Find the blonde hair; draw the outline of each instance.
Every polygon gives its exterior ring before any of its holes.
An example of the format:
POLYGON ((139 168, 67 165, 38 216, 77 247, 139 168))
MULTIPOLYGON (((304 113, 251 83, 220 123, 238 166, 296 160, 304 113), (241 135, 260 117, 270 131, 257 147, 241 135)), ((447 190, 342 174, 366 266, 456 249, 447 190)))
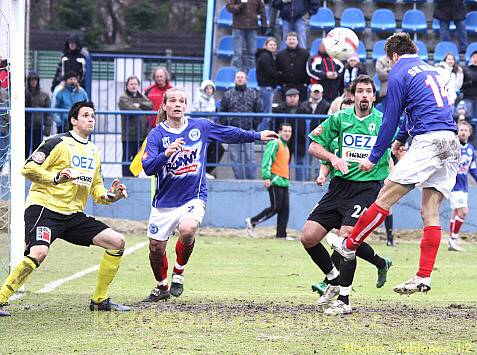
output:
POLYGON ((473 132, 473 128, 471 124, 469 122, 465 121, 460 121, 462 122, 458 122, 458 125, 457 123, 458 128, 462 125, 464 125, 468 127, 469 129, 469 133, 472 134, 473 132))
POLYGON ((187 97, 186 93, 182 90, 177 88, 171 88, 167 90, 166 90, 163 95, 163 101, 159 109, 156 120, 156 125, 158 125, 162 122, 166 121, 167 120, 167 116, 166 111, 164 107, 168 100, 171 93, 176 91, 180 92, 184 94, 186 105, 187 103, 187 97))

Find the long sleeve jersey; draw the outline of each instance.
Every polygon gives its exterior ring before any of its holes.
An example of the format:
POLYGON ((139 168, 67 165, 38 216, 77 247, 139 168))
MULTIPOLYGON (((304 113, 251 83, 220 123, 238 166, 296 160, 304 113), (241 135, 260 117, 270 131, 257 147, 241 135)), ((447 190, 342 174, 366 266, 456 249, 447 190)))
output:
POLYGON ((205 174, 207 144, 212 142, 239 143, 252 142, 256 139, 260 139, 260 132, 246 131, 237 127, 219 125, 205 119, 186 118, 184 125, 180 128, 169 127, 164 121, 150 132, 142 159, 143 169, 147 175, 156 175, 156 188, 152 206, 158 208, 171 208, 178 207, 193 199, 200 199, 206 202, 207 198, 207 192, 205 174), (183 138, 185 142, 182 150, 174 153, 168 158, 165 154, 166 148, 178 138, 183 138))
POLYGON ((408 135, 412 137, 434 131, 443 131, 447 130, 457 132, 457 128, 452 116, 452 109, 447 96, 447 89, 437 69, 421 60, 417 55, 403 55, 393 67, 390 72, 388 79, 388 87, 383 122, 376 142, 369 158, 372 163, 376 164, 390 145, 403 112, 405 109, 405 123, 401 126, 396 139, 404 143, 408 135))
POLYGON ((477 181, 477 168, 475 158, 475 149, 473 145, 469 143, 465 143, 467 144, 461 145, 461 156, 457 172, 456 183, 452 191, 461 191, 468 192, 468 176, 470 172, 475 181, 477 181))

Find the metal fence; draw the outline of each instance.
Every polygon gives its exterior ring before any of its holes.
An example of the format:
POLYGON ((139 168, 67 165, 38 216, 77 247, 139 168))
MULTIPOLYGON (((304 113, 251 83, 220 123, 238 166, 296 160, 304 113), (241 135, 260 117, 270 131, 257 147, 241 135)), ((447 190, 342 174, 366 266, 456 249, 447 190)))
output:
MULTIPOLYGON (((103 171, 104 175, 110 177, 126 175, 133 155, 139 150, 145 135, 141 130, 149 114, 155 117, 156 111, 107 111, 97 110, 95 130, 90 139, 97 145, 100 151, 103 171)), ((255 130, 264 119, 270 119, 270 129, 278 131, 279 122, 291 122, 294 131, 290 146, 290 150, 293 157, 291 165, 291 177, 300 180, 309 180, 315 177, 319 164, 317 160, 309 156, 308 149, 310 142, 307 136, 327 115, 303 115, 248 113, 188 113, 189 116, 206 118, 221 124, 247 127, 251 124, 255 130), (302 139, 296 139, 298 135, 302 135, 302 139)), ((244 177, 252 175, 257 178, 261 178, 259 171, 265 144, 260 141, 246 146, 242 145, 242 152, 238 159, 233 159, 233 154, 237 154, 237 146, 211 143, 208 152, 208 171, 217 168, 217 175, 221 178, 237 178, 237 170, 244 171, 244 177), (246 156, 253 159, 246 160, 246 156)), ((45 137, 45 124, 51 115, 58 114, 67 114, 66 110, 31 108, 26 108, 26 115, 27 126, 31 128, 25 132, 26 146, 26 154, 30 155, 45 137), (39 129, 34 129, 35 125, 34 120, 39 129)), ((55 131, 60 132, 64 131, 65 127, 57 127, 55 131)))

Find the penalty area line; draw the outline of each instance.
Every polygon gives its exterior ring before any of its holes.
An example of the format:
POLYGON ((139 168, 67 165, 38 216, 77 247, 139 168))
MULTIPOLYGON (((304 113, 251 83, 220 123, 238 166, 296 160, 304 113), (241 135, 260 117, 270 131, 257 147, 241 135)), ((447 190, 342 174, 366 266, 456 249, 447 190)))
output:
MULTIPOLYGON (((48 283, 43 286, 40 290, 33 292, 37 294, 42 294, 51 292, 60 286, 68 282, 73 280, 78 279, 88 274, 96 271, 99 269, 99 265, 96 265, 75 273, 67 277, 56 280, 48 283)), ((126 249, 123 255, 124 256, 128 255, 144 247, 148 244, 148 241, 142 242, 137 244, 130 248, 126 249)), ((11 297, 10 300, 18 299, 24 296, 24 293, 17 293, 11 297)))

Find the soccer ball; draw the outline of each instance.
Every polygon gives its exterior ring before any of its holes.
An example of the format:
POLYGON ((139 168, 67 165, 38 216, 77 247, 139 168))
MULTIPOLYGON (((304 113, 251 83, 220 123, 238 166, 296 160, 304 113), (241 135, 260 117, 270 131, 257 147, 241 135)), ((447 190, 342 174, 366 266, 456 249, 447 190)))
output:
POLYGON ((355 53, 357 49, 359 44, 359 40, 357 36, 351 29, 340 27, 332 29, 323 40, 323 43, 327 53, 332 57, 342 61, 346 60, 355 53))

